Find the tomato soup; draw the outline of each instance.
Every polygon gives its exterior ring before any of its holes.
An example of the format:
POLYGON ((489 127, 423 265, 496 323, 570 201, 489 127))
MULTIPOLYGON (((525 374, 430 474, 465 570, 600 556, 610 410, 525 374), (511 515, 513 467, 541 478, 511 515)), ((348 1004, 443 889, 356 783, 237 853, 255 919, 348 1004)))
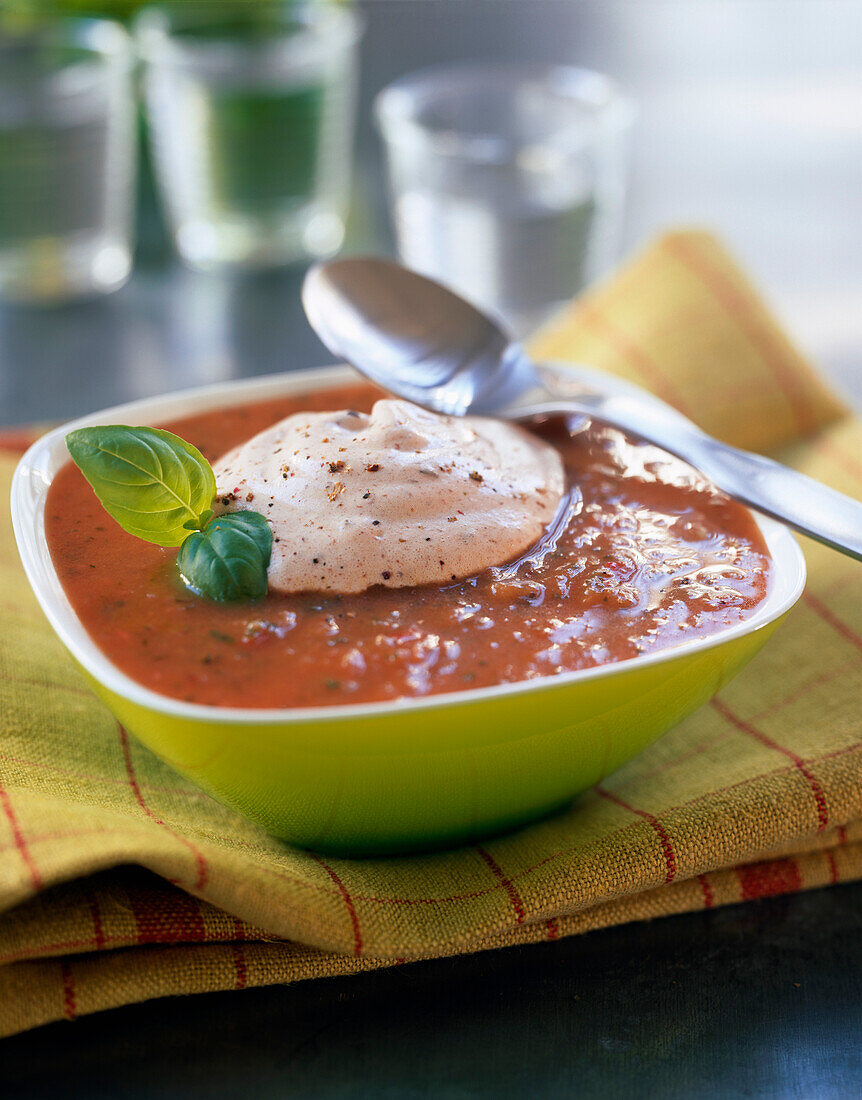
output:
MULTIPOLYGON (((184 701, 228 707, 305 707, 410 698, 546 677, 651 653, 727 628, 750 616, 766 594, 770 560, 753 516, 666 452, 599 425, 554 419, 533 428, 561 451, 568 489, 556 517, 541 540, 520 559, 457 582, 401 589, 374 587, 359 595, 269 594, 262 600, 219 604, 196 596, 184 587, 175 565, 177 551, 152 545, 125 533, 104 511, 80 471, 70 463, 56 475, 48 497, 46 523, 50 552, 67 596, 91 637, 116 666, 147 688, 184 701)), ((164 426, 196 445, 210 461, 279 419, 302 410, 369 409, 380 392, 368 385, 354 385, 206 412, 164 426)))

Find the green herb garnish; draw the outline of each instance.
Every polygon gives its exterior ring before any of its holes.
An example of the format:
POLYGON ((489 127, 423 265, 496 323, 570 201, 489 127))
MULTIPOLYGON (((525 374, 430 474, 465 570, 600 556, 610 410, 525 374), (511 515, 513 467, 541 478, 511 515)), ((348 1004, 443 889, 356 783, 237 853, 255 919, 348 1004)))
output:
POLYGON ((66 435, 66 444, 73 459, 89 482, 106 511, 130 534, 161 546, 181 546, 191 530, 202 528, 211 514, 211 506, 216 493, 215 477, 209 463, 197 449, 175 435, 159 429, 110 425, 79 429, 66 435))
POLYGON ((267 567, 271 556, 272 532, 266 519, 256 512, 239 512, 213 518, 203 529, 192 534, 182 545, 177 562, 180 573, 188 586, 201 594, 217 600, 231 600, 262 597, 267 591, 267 567))
POLYGON ((195 447, 170 432, 154 428, 110 425, 78 429, 66 435, 67 448, 106 511, 127 533, 163 547, 181 547, 177 562, 183 580, 190 589, 218 602, 265 595, 273 535, 266 519, 257 513, 245 511, 213 517, 212 506, 216 493, 216 480, 210 464, 195 447))

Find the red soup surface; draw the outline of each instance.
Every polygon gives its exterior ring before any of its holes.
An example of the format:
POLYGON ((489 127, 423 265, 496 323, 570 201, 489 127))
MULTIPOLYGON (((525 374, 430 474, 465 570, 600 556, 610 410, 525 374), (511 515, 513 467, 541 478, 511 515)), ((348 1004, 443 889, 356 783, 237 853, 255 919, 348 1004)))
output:
MULTIPOLYGON (((545 677, 650 653, 725 629, 751 615, 766 593, 769 559, 762 537, 750 513, 708 484, 690 468, 659 449, 600 426, 553 420, 534 429, 562 452, 570 492, 556 522, 532 551, 519 561, 440 586, 393 589, 377 587, 358 595, 268 595, 260 601, 219 604, 197 597, 184 588, 175 567, 176 549, 162 549, 127 534, 108 517, 78 469, 70 463, 57 474, 48 497, 47 530, 52 558, 66 592, 87 631, 116 666, 149 689, 189 702, 236 707, 303 707, 415 697, 545 677)), ((371 407, 379 392, 367 385, 351 385, 312 394, 210 411, 165 425, 200 448, 210 461, 275 421, 297 411, 371 407)))

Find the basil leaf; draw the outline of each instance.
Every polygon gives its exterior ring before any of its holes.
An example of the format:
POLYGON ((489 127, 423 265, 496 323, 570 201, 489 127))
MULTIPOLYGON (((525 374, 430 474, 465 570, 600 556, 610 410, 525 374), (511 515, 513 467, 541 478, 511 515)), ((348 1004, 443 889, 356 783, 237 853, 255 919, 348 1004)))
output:
POLYGON ((81 470, 105 509, 122 528, 134 536, 165 547, 180 546, 188 536, 189 525, 196 529, 203 526, 216 493, 215 477, 209 463, 196 448, 172 433, 155 428, 110 425, 82 428, 67 434, 66 443, 73 460, 81 470))
POLYGON ((267 569, 270 560, 272 544, 272 531, 266 519, 256 512, 243 511, 213 517, 203 530, 189 535, 181 548, 177 562, 179 570, 186 584, 199 594, 218 601, 230 601, 245 598, 260 598, 267 592, 267 569))

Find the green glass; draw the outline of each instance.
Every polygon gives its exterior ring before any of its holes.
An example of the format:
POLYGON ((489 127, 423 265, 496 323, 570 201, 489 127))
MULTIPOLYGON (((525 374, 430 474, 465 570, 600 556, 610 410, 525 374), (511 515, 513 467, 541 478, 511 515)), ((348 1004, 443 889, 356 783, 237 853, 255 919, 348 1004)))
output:
POLYGON ((0 10, 16 16, 37 18, 41 20, 46 18, 70 16, 92 18, 106 18, 127 22, 147 0, 7 0, 0 4, 0 10))
POLYGON ((342 7, 319 0, 309 2, 204 5, 189 9, 174 5, 144 10, 137 23, 141 50, 146 62, 146 98, 158 178, 179 254, 193 267, 211 269, 226 266, 268 266, 333 253, 343 242, 348 198, 357 19, 342 7))
MULTIPOLYGON (((98 162, 104 155, 105 132, 98 116, 76 127, 59 125, 48 109, 33 110, 24 121, 14 115, 7 119, 6 112, 0 112, 0 238, 4 244, 47 236, 61 236, 98 224, 102 186, 101 177, 94 173, 92 179, 84 178, 72 202, 60 202, 60 185, 56 175, 56 164, 79 163, 88 158, 98 162)), ((28 51, 32 56, 26 59, 33 68, 37 65, 44 80, 88 64, 90 56, 86 51, 48 41, 28 51)), ((5 77, 26 93, 35 82, 29 72, 14 72, 16 58, 11 64, 7 61, 5 77)))
POLYGON ((237 210, 264 218, 277 217, 286 204, 307 202, 315 190, 325 95, 323 87, 312 85, 283 91, 227 92, 214 96, 207 113, 208 138, 213 169, 213 190, 217 201, 225 210, 237 210), (284 140, 285 133, 290 135, 289 143, 284 140))
POLYGON ((134 159, 131 41, 117 24, 84 20, 61 20, 47 24, 19 25, 0 21, 0 296, 25 301, 59 300, 115 290, 127 279, 131 266, 131 214, 134 159))
MULTIPOLYGON (((7 0, 0 5, 0 9, 16 14, 42 18, 56 16, 68 16, 100 18, 108 18, 120 21, 129 21, 144 7, 148 4, 150 0, 7 0)), ((245 0, 249 8, 268 6, 271 0, 245 0)))

